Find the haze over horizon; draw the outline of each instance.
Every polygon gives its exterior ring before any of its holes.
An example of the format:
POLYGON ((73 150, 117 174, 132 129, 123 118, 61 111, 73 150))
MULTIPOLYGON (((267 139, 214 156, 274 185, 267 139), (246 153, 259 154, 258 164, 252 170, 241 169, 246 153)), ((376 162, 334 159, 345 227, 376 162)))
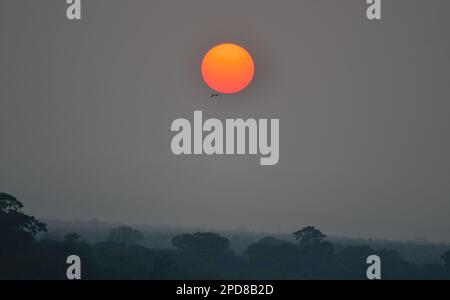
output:
MULTIPOLYGON (((212 227, 205 224, 194 226, 185 226, 182 224, 160 224, 138 223, 128 223, 115 220, 101 220, 97 218, 92 219, 40 219, 47 224, 50 232, 58 232, 59 228, 56 228, 52 225, 59 224, 72 226, 84 225, 88 226, 93 223, 101 224, 107 228, 116 228, 122 226, 128 226, 139 230, 162 231, 160 232, 171 231, 180 233, 210 232, 214 232, 225 235, 227 237, 226 233, 230 233, 243 234, 271 236, 277 237, 282 236, 291 236, 294 231, 309 226, 317 227, 312 224, 302 224, 290 230, 285 231, 269 230, 263 230, 247 228, 229 227, 230 228, 212 227)), ((421 244, 423 243, 444 244, 450 244, 448 241, 435 240, 431 240, 423 236, 418 236, 407 239, 394 239, 372 236, 349 236, 344 233, 342 234, 330 235, 325 232, 322 232, 327 235, 327 239, 339 239, 362 240, 372 241, 403 242, 409 242, 421 244)), ((83 238, 82 233, 80 238, 83 238)), ((322 228, 316 228, 320 230, 322 228)))
POLYGON ((64 1, 28 1, 6 0, 1 2, 0 105, 0 191, 14 195, 25 205, 24 211, 41 219, 95 219, 132 224, 160 224, 229 229, 238 228, 270 232, 288 232, 311 224, 330 236, 407 240, 424 237, 432 241, 450 242, 450 117, 450 84, 449 1, 400 0, 383 2, 383 21, 369 23, 365 17, 365 1, 354 0, 278 1, 252 0, 207 1, 195 0, 182 2, 173 0, 141 1, 98 0, 85 2, 83 18, 80 22, 67 22, 64 1), (193 120, 193 110, 202 110, 205 118, 280 118, 280 161, 275 167, 260 166, 258 156, 174 156, 170 148, 172 121, 178 118, 193 120), (217 43, 233 41, 249 50, 255 61, 255 78, 250 87, 241 93, 211 101, 211 92, 201 80, 200 63, 205 52, 217 43))

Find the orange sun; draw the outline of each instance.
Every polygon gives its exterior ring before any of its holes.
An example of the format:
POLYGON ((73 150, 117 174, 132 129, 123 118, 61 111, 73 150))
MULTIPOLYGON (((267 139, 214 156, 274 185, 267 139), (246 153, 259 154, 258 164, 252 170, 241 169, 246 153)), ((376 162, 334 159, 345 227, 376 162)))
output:
POLYGON ((209 50, 203 60, 201 67, 203 78, 208 86, 219 93, 228 94, 236 93, 246 88, 252 81, 254 74, 254 63, 250 54, 243 47, 230 43, 224 43, 216 46, 209 50))

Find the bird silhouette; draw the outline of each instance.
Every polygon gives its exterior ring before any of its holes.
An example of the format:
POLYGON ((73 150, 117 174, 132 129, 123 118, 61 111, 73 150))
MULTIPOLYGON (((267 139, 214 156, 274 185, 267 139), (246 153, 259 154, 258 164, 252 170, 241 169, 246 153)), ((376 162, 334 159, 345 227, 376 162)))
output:
POLYGON ((213 98, 221 96, 221 95, 217 93, 214 93, 209 97, 213 98))

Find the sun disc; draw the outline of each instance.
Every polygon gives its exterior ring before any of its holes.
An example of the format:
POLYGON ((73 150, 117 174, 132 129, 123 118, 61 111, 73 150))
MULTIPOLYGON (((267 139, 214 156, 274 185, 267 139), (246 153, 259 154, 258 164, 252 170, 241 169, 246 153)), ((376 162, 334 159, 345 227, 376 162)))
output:
POLYGON ((230 43, 226 43, 215 46, 207 52, 202 62, 201 68, 203 79, 210 88, 220 93, 226 94, 230 94, 239 92, 246 88, 252 81, 254 76, 254 62, 248 51, 242 47, 238 45, 230 43))

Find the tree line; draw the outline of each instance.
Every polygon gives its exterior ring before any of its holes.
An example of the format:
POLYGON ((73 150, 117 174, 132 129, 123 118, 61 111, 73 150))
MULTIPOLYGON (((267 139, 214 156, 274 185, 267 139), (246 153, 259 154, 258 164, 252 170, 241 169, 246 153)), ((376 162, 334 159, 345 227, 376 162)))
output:
POLYGON ((173 247, 168 249, 153 249, 140 245, 144 237, 142 232, 127 226, 121 226, 111 229, 103 242, 88 244, 78 233, 68 233, 62 241, 49 238, 36 239, 37 234, 47 230, 46 225, 33 217, 22 213, 23 204, 11 195, 0 192, 0 279, 66 279, 66 257, 75 254, 81 258, 83 279, 254 279, 350 279, 361 280, 366 279, 367 259, 370 255, 378 255, 382 260, 382 279, 450 279, 450 250, 442 254, 442 263, 420 265, 405 261, 397 251, 390 249, 373 249, 368 246, 353 246, 335 247, 320 230, 312 226, 305 227, 292 234, 292 241, 287 241, 268 236, 248 246, 242 254, 236 254, 230 249, 230 239, 213 232, 201 232, 180 234, 173 237, 171 243, 173 247))

